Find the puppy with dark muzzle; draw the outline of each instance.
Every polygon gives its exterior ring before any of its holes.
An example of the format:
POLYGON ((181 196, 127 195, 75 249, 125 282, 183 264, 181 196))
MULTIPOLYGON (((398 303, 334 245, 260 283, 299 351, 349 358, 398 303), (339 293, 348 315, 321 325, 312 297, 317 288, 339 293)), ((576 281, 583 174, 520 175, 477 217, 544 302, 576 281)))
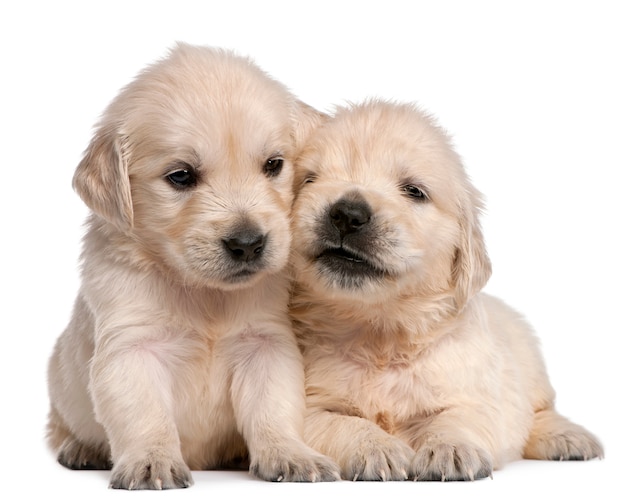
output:
POLYGON ((501 301, 481 293, 491 271, 478 219, 482 201, 443 131, 413 106, 374 101, 341 110, 314 134, 297 162, 298 194, 294 207, 292 266, 296 281, 290 310, 305 359, 308 414, 305 433, 308 444, 338 461, 344 478, 370 480, 470 480, 490 476, 493 469, 518 458, 579 460, 602 456, 602 445, 586 430, 562 417, 554 408, 555 397, 534 335, 524 319, 501 301))
POLYGON ((70 324, 58 340, 49 365, 50 414, 47 437, 61 464, 73 469, 112 469, 111 487, 131 489, 187 488, 192 482, 190 469, 218 468, 249 457, 251 472, 267 480, 304 481, 332 480, 338 476, 336 465, 303 443, 304 394, 302 361, 288 317, 288 278, 286 272, 290 243, 289 217, 293 198, 293 157, 318 115, 248 60, 226 51, 180 44, 167 57, 144 70, 109 106, 74 176, 74 187, 93 212, 88 221, 82 256, 82 284, 70 324))

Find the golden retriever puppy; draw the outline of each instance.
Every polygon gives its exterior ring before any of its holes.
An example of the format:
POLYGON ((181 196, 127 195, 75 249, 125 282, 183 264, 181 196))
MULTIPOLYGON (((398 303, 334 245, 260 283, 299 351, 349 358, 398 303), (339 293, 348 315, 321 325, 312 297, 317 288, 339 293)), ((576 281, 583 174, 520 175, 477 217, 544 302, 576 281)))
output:
POLYGON ((190 469, 220 468, 249 454, 250 471, 266 480, 305 481, 332 480, 339 474, 335 464, 304 444, 302 436, 305 404, 302 359, 289 320, 287 263, 290 244, 289 214, 293 197, 293 157, 299 144, 316 121, 316 113, 296 100, 283 86, 267 76, 250 61, 226 51, 180 44, 164 59, 145 69, 108 107, 74 176, 74 187, 93 213, 88 220, 82 256, 82 283, 70 324, 59 338, 49 364, 50 413, 47 437, 61 464, 73 469, 112 469, 112 488, 151 489, 186 487, 192 483, 190 469))
POLYGON ((409 105, 372 101, 339 111, 314 134, 297 163, 297 182, 301 187, 294 206, 293 272, 297 280, 290 310, 304 355, 308 412, 305 427, 306 443, 339 462, 344 478, 370 480, 471 480, 491 475, 493 468, 519 458, 578 460, 602 456, 601 444, 589 433, 554 410, 554 395, 533 333, 521 316, 497 299, 480 293, 491 272, 479 224, 480 195, 471 184, 445 133, 431 119, 409 105))

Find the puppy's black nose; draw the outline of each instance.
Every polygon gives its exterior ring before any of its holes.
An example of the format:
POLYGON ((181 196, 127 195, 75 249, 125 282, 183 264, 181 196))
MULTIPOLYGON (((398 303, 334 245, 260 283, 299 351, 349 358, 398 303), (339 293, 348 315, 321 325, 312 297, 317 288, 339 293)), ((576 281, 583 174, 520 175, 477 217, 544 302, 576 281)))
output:
POLYGON ((332 205, 329 211, 329 216, 332 224, 339 232, 342 236, 352 233, 358 232, 366 226, 370 220, 372 214, 369 205, 363 200, 352 200, 344 198, 332 205))
POLYGON ((230 237, 222 240, 225 248, 233 260, 244 262, 250 262, 259 258, 263 253, 265 241, 265 236, 255 229, 246 228, 230 235, 230 237))

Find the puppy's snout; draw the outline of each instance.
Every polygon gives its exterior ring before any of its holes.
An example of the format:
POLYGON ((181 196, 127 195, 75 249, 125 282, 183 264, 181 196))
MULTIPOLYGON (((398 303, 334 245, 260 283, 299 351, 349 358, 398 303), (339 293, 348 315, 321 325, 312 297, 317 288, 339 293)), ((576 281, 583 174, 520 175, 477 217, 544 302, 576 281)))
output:
POLYGON ((332 224, 339 232, 341 236, 358 232, 364 228, 369 223, 372 214, 369 206, 364 200, 360 199, 352 200, 343 198, 332 205, 329 211, 329 217, 332 224))
POLYGON ((251 262, 261 257, 265 246, 266 236, 257 229, 252 227, 246 227, 231 234, 229 237, 222 240, 225 248, 233 260, 243 262, 251 262))

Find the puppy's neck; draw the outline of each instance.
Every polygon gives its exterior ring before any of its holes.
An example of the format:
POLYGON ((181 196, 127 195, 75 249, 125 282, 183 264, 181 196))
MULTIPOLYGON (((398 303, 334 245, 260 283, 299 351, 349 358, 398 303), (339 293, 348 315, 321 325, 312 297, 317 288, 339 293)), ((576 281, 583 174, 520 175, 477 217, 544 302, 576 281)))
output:
POLYGON ((366 303, 358 300, 339 300, 326 298, 300 286, 296 286, 291 303, 291 313, 298 336, 303 345, 323 343, 329 345, 340 345, 349 346, 352 352, 358 351, 358 345, 369 346, 370 351, 374 345, 380 353, 388 353, 388 357, 393 357, 402 352, 401 358, 417 355, 447 333, 449 325, 457 313, 453 297, 447 293, 434 296, 422 297, 416 294, 396 297, 392 300, 366 303))

